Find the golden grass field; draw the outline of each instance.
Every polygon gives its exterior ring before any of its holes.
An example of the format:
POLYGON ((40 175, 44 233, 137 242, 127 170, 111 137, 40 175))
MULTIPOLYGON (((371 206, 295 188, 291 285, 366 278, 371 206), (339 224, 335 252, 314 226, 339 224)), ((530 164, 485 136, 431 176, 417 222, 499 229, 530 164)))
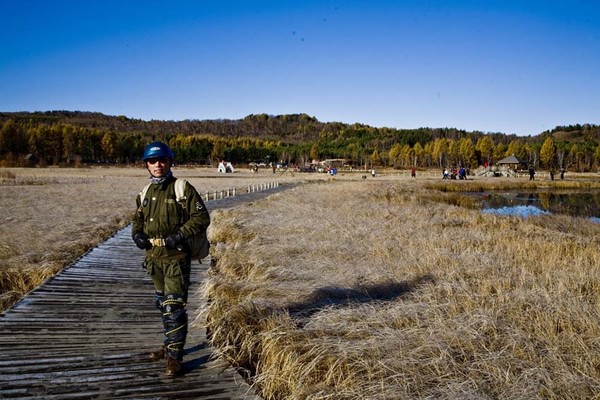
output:
MULTIPOLYGON (((584 399, 600 397, 600 226, 586 220, 564 216, 531 217, 525 220, 515 217, 500 217, 431 200, 426 185, 485 185, 484 181, 455 182, 384 177, 362 181, 339 180, 301 186, 246 207, 215 212, 211 232, 217 264, 203 290, 211 300, 208 315, 208 327, 215 345, 234 363, 248 368, 265 399, 396 399, 419 398, 450 399, 584 399)), ((540 185, 570 186, 567 182, 538 181, 540 185)), ((512 179, 502 185, 517 186, 526 182, 512 179)), ((489 178, 491 186, 499 184, 498 178, 489 178)), ((569 184, 580 188, 581 181, 569 184)), ((431 197, 440 200, 439 191, 431 197)))
MULTIPOLYGON (((277 175, 276 180, 307 183, 244 206, 214 211, 209 232, 215 264, 201 293, 211 299, 203 316, 193 323, 205 325, 221 355, 253 374, 252 382, 265 399, 397 399, 418 398, 463 399, 582 399, 600 397, 600 226, 583 219, 564 216, 500 217, 457 206, 453 190, 463 185, 524 185, 527 180, 495 178, 441 182, 437 173, 418 173, 417 180, 392 172, 363 180, 361 174, 340 174, 334 178, 321 174, 277 175)), ((1 189, 0 262, 2 297, 15 299, 129 221, 135 196, 147 181, 143 169, 94 168, 65 170, 11 170, 1 189)), ((174 175, 188 178, 199 190, 246 186, 247 182, 274 179, 271 173, 220 175, 176 167, 174 175)), ((596 176, 573 179, 562 182, 535 181, 544 186, 597 187, 596 176)))

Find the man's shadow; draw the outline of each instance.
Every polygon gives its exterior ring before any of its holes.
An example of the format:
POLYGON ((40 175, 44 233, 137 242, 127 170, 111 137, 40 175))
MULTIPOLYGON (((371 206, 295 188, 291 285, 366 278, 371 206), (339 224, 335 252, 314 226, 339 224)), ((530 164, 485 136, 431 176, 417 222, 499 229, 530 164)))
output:
POLYGON ((434 275, 426 274, 417 277, 411 280, 398 282, 392 281, 362 285, 352 288, 346 288, 334 286, 328 286, 317 289, 307 297, 304 301, 290 304, 287 309, 293 319, 301 326, 303 321, 327 307, 334 306, 347 306, 359 303, 366 303, 378 301, 390 301, 407 295, 413 292, 421 286, 428 284, 435 283, 434 275))
MULTIPOLYGON (((264 310, 265 316, 270 313, 283 311, 288 312, 295 321, 297 327, 301 328, 312 315, 330 306, 349 306, 359 303, 365 303, 381 301, 390 301, 410 294, 423 285, 435 283, 434 275, 426 274, 410 280, 398 282, 392 281, 360 285, 353 288, 347 288, 332 286, 327 286, 317 289, 303 301, 290 304, 286 306, 264 310)), ((183 363, 182 375, 188 374, 211 360, 211 351, 202 352, 210 347, 208 342, 204 342, 185 350, 186 359, 198 353, 196 358, 189 359, 183 363)))
POLYGON ((185 360, 182 364, 182 368, 181 375, 185 375, 200 367, 210 361, 212 356, 212 352, 202 351, 210 348, 208 342, 204 341, 191 347, 184 350, 184 358, 185 360))

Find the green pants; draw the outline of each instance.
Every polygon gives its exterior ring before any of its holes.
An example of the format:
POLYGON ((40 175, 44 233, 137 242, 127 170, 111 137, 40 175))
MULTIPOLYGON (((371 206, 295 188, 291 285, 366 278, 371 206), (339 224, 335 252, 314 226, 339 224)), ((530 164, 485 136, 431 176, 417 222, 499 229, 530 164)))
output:
POLYGON ((188 291, 190 284, 190 272, 191 262, 190 258, 177 260, 164 260, 147 258, 146 263, 147 272, 151 277, 154 284, 156 295, 156 305, 162 313, 162 319, 165 337, 164 344, 167 350, 168 356, 181 361, 183 357, 183 352, 187 335, 188 323, 187 313, 185 308, 187 301, 188 291))
POLYGON ((156 292, 160 292, 164 295, 181 295, 187 303, 187 295, 190 284, 190 279, 191 261, 189 258, 172 260, 165 260, 150 258, 146 258, 146 267, 147 273, 151 276, 156 292))

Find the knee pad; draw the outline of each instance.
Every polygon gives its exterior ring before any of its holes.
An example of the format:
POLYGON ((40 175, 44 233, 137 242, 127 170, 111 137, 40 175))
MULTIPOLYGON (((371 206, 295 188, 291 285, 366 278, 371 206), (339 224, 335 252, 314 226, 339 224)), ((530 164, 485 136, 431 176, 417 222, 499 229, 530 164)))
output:
POLYGON ((185 308, 185 304, 183 300, 181 295, 176 294, 172 294, 166 296, 162 303, 162 307, 163 319, 165 326, 170 328, 187 324, 187 313, 185 308))
POLYGON ((176 294, 170 294, 163 298, 162 307, 164 313, 171 313, 175 312, 180 309, 185 309, 185 303, 182 295, 176 294))

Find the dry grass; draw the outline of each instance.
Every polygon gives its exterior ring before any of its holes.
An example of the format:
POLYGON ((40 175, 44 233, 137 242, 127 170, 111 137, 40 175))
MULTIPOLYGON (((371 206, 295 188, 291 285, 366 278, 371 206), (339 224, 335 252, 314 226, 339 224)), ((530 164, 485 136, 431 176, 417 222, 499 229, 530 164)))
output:
POLYGON ((403 399, 407 398, 474 399, 502 398, 577 399, 600 397, 600 274, 599 225, 565 216, 548 216, 526 219, 484 215, 475 210, 433 202, 424 186, 431 180, 370 180, 338 180, 299 187, 245 207, 213 213, 214 222, 210 234, 217 264, 203 290, 211 301, 206 311, 212 340, 226 357, 255 374, 254 382, 266 399, 403 399))
POLYGON ((457 181, 448 180, 432 182, 428 183, 425 187, 445 192, 478 192, 490 190, 502 190, 521 189, 534 190, 538 189, 555 190, 581 190, 600 189, 600 177, 593 178, 583 178, 579 177, 578 179, 564 180, 541 180, 533 181, 511 178, 498 178, 457 181))
MULTIPOLYGON (((0 311, 4 310, 28 292, 71 263, 88 250, 110 236, 119 228, 128 224, 135 207, 135 196, 147 182, 147 174, 141 166, 136 168, 85 168, 67 169, 51 168, 39 169, 1 168, 0 176, 0 311)), ((242 189, 253 183, 260 183, 274 180, 283 181, 301 178, 264 172, 258 174, 240 173, 224 175, 211 170, 175 167, 175 176, 185 177, 202 192, 236 187, 242 189)))

